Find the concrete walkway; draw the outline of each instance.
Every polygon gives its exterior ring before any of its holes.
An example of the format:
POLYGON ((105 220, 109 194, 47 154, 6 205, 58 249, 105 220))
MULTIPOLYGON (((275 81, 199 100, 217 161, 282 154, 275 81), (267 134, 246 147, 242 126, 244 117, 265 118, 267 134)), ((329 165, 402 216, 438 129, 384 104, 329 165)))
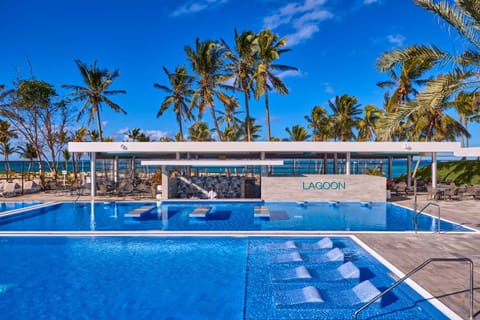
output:
MULTIPOLYGON (((475 265, 475 280, 474 319, 480 319, 480 232, 468 234, 402 233, 359 233, 355 235, 405 274, 429 258, 467 257, 473 260, 475 265)), ((463 318, 468 320, 469 306, 468 290, 469 284, 469 269, 466 263, 453 262, 449 263, 436 263, 429 265, 411 278, 463 318)), ((461 201, 434 201, 440 205, 442 218, 473 228, 480 230, 480 200, 463 200, 461 201)), ((58 194, 38 193, 19 197, 5 199, 13 201, 74 201, 78 197, 66 194, 58 194)), ((142 198, 130 197, 99 197, 96 201, 153 201, 153 198, 142 198)), ((400 205, 413 208, 413 199, 409 197, 392 201, 400 205)), ((427 203, 425 196, 420 196, 418 200, 418 209, 427 203)), ((90 201, 90 196, 80 196, 78 201, 90 201)), ((436 208, 432 207, 426 211, 436 216, 436 208)))

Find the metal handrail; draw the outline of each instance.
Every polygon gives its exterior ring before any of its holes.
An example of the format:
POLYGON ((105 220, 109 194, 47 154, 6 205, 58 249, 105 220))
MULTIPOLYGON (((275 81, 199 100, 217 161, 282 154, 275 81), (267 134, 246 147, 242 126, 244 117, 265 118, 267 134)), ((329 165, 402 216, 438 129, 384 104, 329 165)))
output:
POLYGON ((420 214, 431 205, 436 206, 438 210, 437 209, 438 215, 438 233, 440 233, 441 216, 440 211, 440 205, 436 203, 430 202, 429 202, 417 212, 416 210, 416 206, 415 205, 414 212, 414 218, 413 216, 414 228, 416 234, 418 230, 417 216, 420 214))
POLYGON ((473 289, 474 283, 474 266, 473 262, 470 258, 464 257, 460 257, 458 258, 431 258, 419 265, 400 279, 398 280, 385 290, 373 298, 355 311, 353 316, 354 320, 356 320, 359 313, 365 309, 376 301, 383 296, 389 292, 409 278, 415 273, 419 271, 432 262, 456 262, 465 261, 470 264, 470 284, 469 293, 470 297, 469 302, 470 306, 469 315, 469 319, 473 320, 473 309, 474 293, 473 289))

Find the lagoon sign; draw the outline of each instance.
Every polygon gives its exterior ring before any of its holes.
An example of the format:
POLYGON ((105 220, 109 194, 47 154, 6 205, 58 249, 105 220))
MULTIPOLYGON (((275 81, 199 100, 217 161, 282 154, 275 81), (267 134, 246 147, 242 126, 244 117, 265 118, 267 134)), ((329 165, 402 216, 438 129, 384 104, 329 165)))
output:
POLYGON ((266 201, 292 201, 296 202, 301 201, 315 202, 332 201, 367 201, 382 202, 386 201, 386 194, 385 189, 386 181, 385 177, 365 175, 323 175, 318 174, 314 175, 284 176, 266 176, 261 178, 261 198, 266 201))
POLYGON ((315 182, 302 182, 302 189, 305 190, 316 190, 320 191, 325 190, 346 190, 346 182, 336 181, 319 181, 315 182))

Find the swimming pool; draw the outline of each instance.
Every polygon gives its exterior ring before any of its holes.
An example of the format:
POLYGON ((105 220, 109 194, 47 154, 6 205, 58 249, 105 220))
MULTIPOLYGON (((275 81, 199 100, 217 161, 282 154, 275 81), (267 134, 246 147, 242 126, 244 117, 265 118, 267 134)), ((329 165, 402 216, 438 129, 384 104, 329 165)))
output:
POLYGON ((0 213, 7 211, 14 210, 22 208, 24 208, 36 205, 41 203, 42 202, 34 201, 33 202, 27 201, 23 201, 21 202, 0 202, 0 213))
MULTIPOLYGON (((0 231, 139 231, 152 230, 175 231, 267 231, 285 230, 310 231, 356 231, 398 232, 414 230, 413 221, 413 212, 406 208, 387 203, 310 203, 306 204, 288 203, 240 202, 166 202, 159 204, 152 202, 137 203, 131 202, 96 202, 93 207, 91 203, 61 203, 0 218, 0 231), (265 209, 269 212, 269 217, 254 217, 256 208, 265 209), (205 208, 208 212, 203 216, 191 215, 198 208, 205 208), (140 209, 141 214, 134 214, 140 209), (141 208, 147 209, 141 212, 141 208)), ((418 218, 418 231, 437 232, 438 220, 428 215, 420 214, 418 218)), ((444 232, 471 232, 472 230, 459 225, 442 220, 440 229, 444 232)))
MULTIPOLYGON (((245 238, 207 237, 0 237, 0 294, 1 298, 0 313, 6 319, 50 319, 54 318, 103 319, 351 319, 354 311, 362 304, 360 291, 370 295, 389 286, 394 281, 388 268, 377 260, 353 237, 290 238, 268 237, 245 238), (346 274, 338 272, 345 264, 354 265, 354 271, 346 274), (307 273, 294 271, 304 269, 307 273), (356 290, 362 284, 362 290, 356 290)), ((363 312, 360 318, 391 319, 449 319, 453 314, 443 314, 409 286, 403 284, 363 312)))

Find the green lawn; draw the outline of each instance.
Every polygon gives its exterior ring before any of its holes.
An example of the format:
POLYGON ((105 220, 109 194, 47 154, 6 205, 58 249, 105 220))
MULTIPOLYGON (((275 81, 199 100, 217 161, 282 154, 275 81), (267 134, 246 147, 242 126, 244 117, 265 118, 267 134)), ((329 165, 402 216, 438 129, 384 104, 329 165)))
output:
MULTIPOLYGON (((454 181, 456 185, 470 184, 472 185, 476 184, 480 184, 480 160, 459 160, 459 161, 437 162, 437 181, 454 181)), ((418 169, 416 177, 422 178, 430 180, 431 178, 431 165, 429 165, 418 169)))

